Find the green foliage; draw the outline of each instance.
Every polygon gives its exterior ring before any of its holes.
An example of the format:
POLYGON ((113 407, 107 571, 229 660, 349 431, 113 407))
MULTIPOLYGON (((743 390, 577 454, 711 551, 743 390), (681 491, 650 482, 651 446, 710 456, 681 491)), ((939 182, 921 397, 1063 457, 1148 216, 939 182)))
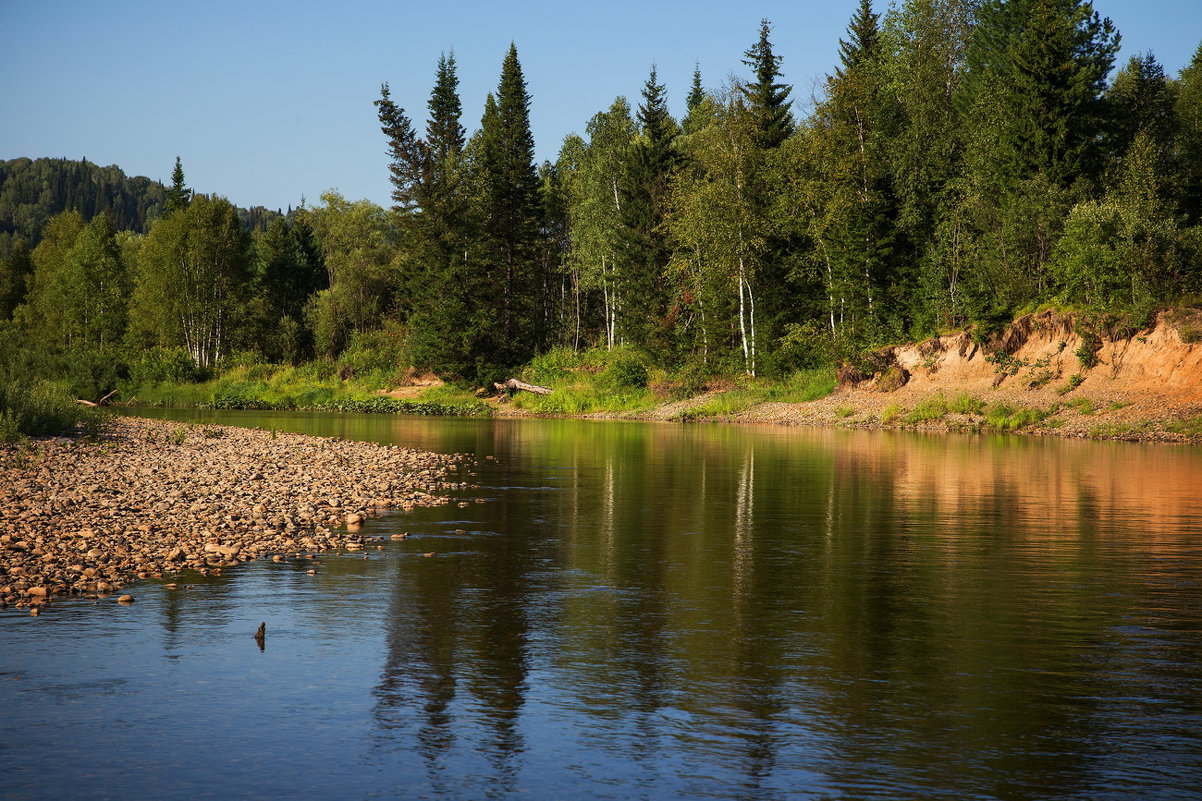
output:
POLYGON ((884 425, 889 425, 898 420, 903 418, 906 410, 900 404, 892 403, 887 406, 883 411, 881 415, 880 422, 884 425))
POLYGON ((990 428, 999 431, 1015 430, 1042 423, 1054 413, 1054 409, 1047 410, 1025 407, 1018 407, 1003 403, 999 403, 988 406, 983 413, 985 417, 985 425, 990 428))
POLYGON ((942 419, 948 412, 950 407, 946 398, 941 393, 921 401, 905 416, 904 421, 909 424, 914 424, 942 419))
POLYGON ((204 379, 208 373, 199 369, 184 348, 152 348, 141 352, 130 364, 129 385, 136 386, 166 382, 176 384, 193 383, 204 379))
POLYGON ((1069 379, 1064 386, 1057 389, 1058 394, 1065 395, 1079 387, 1084 380, 1084 376, 1080 373, 1075 373, 1069 377, 1069 379))
POLYGON ((47 382, 37 382, 31 386, 21 382, 10 381, 0 383, 0 442, 13 442, 24 436, 39 436, 69 434, 79 427, 87 434, 97 434, 108 417, 102 410, 77 404, 69 393, 62 386, 47 382))
POLYGON ((246 291, 250 276, 250 238, 242 227, 235 209, 226 199, 196 194, 188 205, 156 223, 147 236, 140 253, 136 285, 130 311, 144 336, 161 347, 185 348, 199 368, 211 368, 235 346, 237 330, 243 318, 246 291))
POLYGON ((982 413, 986 405, 984 401, 966 392, 960 392, 953 398, 948 407, 950 411, 958 414, 971 415, 978 415, 982 413))
POLYGON ((636 389, 642 389, 646 387, 648 382, 648 372, 646 364, 636 355, 628 351, 624 351, 614 354, 609 360, 609 364, 599 377, 599 385, 617 390, 636 389))
POLYGON ((1000 375, 1013 376, 1028 365, 1028 361, 1014 356, 1004 351, 999 351, 985 355, 985 361, 994 365, 994 372, 1000 375))
POLYGON ((1096 366, 1100 360, 1098 354, 1102 346, 1102 340, 1096 333, 1086 330, 1081 333, 1081 344, 1074 353, 1078 359, 1083 369, 1088 370, 1096 366))

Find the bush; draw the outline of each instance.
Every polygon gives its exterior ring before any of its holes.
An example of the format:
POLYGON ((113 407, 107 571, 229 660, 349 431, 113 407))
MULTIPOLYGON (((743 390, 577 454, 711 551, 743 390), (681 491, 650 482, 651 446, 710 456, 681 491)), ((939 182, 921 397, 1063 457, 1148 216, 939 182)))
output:
POLYGON ((182 348, 154 348, 142 352, 130 365, 130 382, 134 387, 165 382, 179 384, 192 383, 202 381, 207 377, 204 371, 197 367, 189 354, 182 348))
POLYGON ((616 388, 646 388, 648 381, 648 371, 646 365, 634 357, 622 356, 612 362, 602 375, 602 382, 606 385, 616 388))
POLYGON ((938 395, 921 401, 915 407, 905 418, 905 422, 912 424, 942 419, 948 413, 948 404, 943 394, 938 395))
POLYGON ((107 414, 98 409, 77 404, 66 389, 48 382, 40 382, 30 386, 13 381, 0 384, 0 440, 10 442, 25 436, 59 435, 72 432, 80 424, 86 433, 96 433, 107 418, 107 414))
POLYGON ((388 376, 399 375, 410 363, 405 330, 398 324, 389 320, 382 329, 370 331, 353 331, 350 336, 349 343, 338 359, 339 364, 351 368, 356 375, 375 372, 382 373, 388 376))
POLYGON ((960 414, 970 415, 981 414, 985 406, 985 402, 965 392, 961 392, 952 400, 949 407, 951 411, 960 414))

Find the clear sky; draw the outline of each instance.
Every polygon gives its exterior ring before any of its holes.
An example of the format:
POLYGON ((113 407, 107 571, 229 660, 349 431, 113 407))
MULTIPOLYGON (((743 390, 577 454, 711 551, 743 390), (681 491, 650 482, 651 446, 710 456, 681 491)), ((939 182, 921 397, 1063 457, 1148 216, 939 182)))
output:
MULTIPOLYGON (((388 204, 387 160, 373 105, 382 82, 390 82, 394 99, 422 126, 439 53, 455 50, 466 128, 476 128, 487 92, 494 90, 509 41, 515 41, 532 96, 531 118, 539 159, 553 159, 565 134, 582 131, 587 120, 621 94, 636 102, 652 61, 657 64, 674 112, 680 115, 696 61, 708 88, 720 86, 731 74, 746 75, 740 56, 757 39, 759 19, 770 18, 783 72, 803 104, 836 62, 838 43, 859 0, 765 0, 760 3, 604 0, 590 3, 463 0, 459 2, 327 2, 256 0, 229 2, 0 0, 0 159, 40 156, 82 158, 167 182, 177 154, 193 189, 226 196, 239 205, 285 208, 334 187, 348 197, 388 204)), ((1124 37, 1120 64, 1134 53, 1152 50, 1169 73, 1176 76, 1202 41, 1202 0, 1094 0, 1095 9, 1112 19, 1124 37)))

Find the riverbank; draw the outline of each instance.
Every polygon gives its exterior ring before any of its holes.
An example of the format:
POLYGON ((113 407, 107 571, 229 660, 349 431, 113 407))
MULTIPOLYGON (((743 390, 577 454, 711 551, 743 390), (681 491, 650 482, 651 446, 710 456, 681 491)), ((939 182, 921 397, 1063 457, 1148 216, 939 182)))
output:
POLYGON ((436 454, 392 446, 233 427, 194 425, 135 418, 112 419, 100 439, 54 438, 0 446, 0 606, 39 607, 60 596, 105 597, 136 580, 193 570, 208 575, 250 560, 269 556, 278 560, 365 546, 358 531, 366 517, 383 512, 447 503, 444 492, 469 486, 455 480, 466 471, 466 456, 436 454))
MULTIPOLYGON (((1093 322, 1047 310, 1021 318, 986 341, 978 342, 967 332, 958 332, 919 343, 882 349, 874 355, 876 371, 871 375, 847 368, 832 376, 821 396, 793 402, 772 398, 773 387, 751 384, 712 387, 686 399, 667 401, 646 409, 602 411, 573 416, 612 419, 759 423, 864 429, 940 432, 1011 432, 1045 436, 1152 442, 1202 443, 1202 313, 1166 312, 1148 329, 1110 331, 1093 322)), ((493 408, 498 416, 530 416, 532 409, 502 401, 493 408)), ((808 386, 820 388, 820 382, 811 377, 808 386)))

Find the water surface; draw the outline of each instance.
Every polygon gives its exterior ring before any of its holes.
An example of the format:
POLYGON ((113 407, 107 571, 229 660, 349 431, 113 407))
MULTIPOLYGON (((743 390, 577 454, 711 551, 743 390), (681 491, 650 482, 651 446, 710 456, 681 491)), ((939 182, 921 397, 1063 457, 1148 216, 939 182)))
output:
POLYGON ((375 552, 324 556, 311 577, 309 562, 249 564, 218 578, 185 577, 177 590, 149 581, 133 587, 137 604, 61 602, 37 618, 0 612, 0 798, 716 798, 1195 798, 1202 773, 1202 451, 1174 446, 729 426, 222 412, 204 419, 476 454, 479 487, 462 496, 487 500, 371 520, 366 534, 411 533, 375 552), (261 620, 269 629, 262 653, 250 636, 261 620))

